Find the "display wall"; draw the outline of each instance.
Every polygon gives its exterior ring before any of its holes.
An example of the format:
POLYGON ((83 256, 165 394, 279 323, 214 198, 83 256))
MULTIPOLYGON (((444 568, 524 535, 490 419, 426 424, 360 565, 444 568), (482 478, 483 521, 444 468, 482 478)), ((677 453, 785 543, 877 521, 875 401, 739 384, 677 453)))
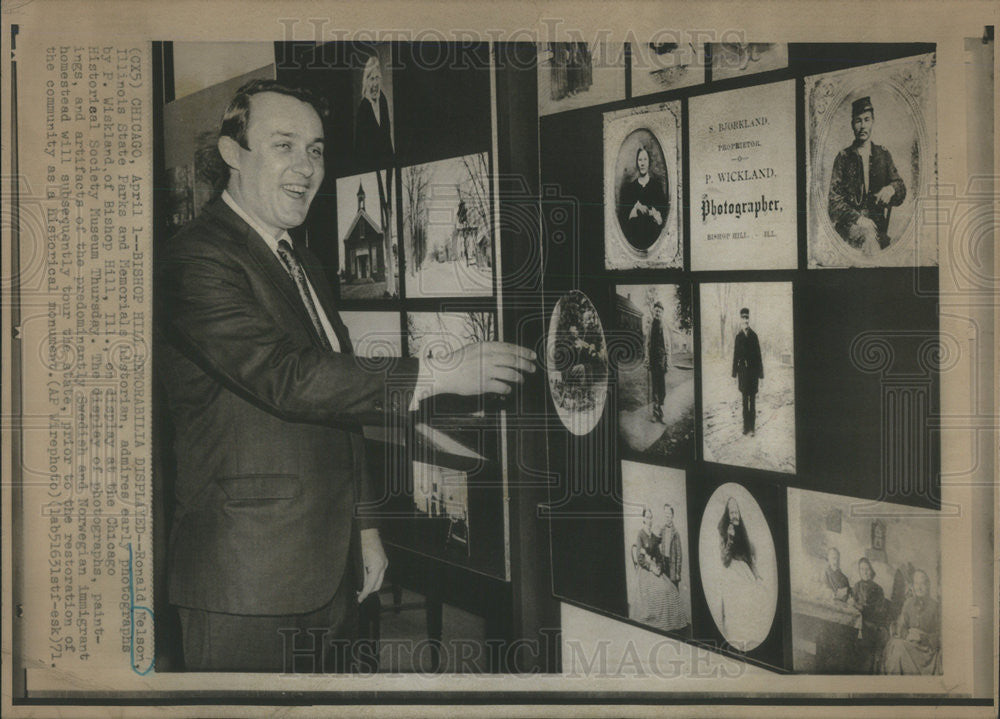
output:
POLYGON ((545 314, 551 318, 548 348, 550 462, 560 480, 550 493, 553 590, 565 602, 774 670, 813 673, 940 673, 940 540, 940 433, 930 420, 939 410, 939 372, 949 349, 939 344, 937 228, 913 218, 931 207, 937 160, 933 45, 717 44, 705 48, 551 45, 539 47, 539 88, 550 92, 538 122, 541 181, 552 198, 543 211, 545 314), (908 511, 926 525, 916 556, 908 556, 896 527, 908 511), (828 519, 823 533, 803 529, 803 505, 828 519), (921 634, 908 632, 916 605, 923 608, 921 634), (622 95, 613 94, 613 73, 620 73, 622 95))

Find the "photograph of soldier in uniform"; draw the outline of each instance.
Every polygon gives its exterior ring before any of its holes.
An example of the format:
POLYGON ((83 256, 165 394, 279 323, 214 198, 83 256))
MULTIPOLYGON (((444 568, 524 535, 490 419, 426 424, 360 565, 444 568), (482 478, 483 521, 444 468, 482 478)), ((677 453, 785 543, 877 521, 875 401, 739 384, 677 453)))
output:
POLYGON ((714 283, 701 285, 701 323, 703 448, 705 461, 786 472, 795 472, 794 360, 792 298, 792 283, 714 283))
POLYGON ((935 510, 859 499, 808 490, 790 489, 788 495, 790 570, 794 670, 805 673, 826 674, 942 674, 940 601, 941 593, 940 514, 935 510))
POLYGON ((616 352, 618 387, 617 397, 620 435, 626 446, 633 451, 653 454, 681 462, 691 457, 694 428, 694 373, 692 300, 690 284, 666 285, 619 285, 616 290, 617 339, 625 344, 622 352, 616 352))
POLYGON ((624 99, 625 95, 625 76, 624 45, 581 41, 569 42, 546 42, 538 44, 538 101, 539 115, 543 115, 624 99))
POLYGON ((608 354, 603 328, 595 307, 588 297, 577 289, 560 297, 550 318, 547 340, 546 357, 550 393, 558 415, 564 426, 575 435, 584 435, 593 430, 603 413, 607 395, 608 371, 608 354))
POLYGON ((928 54, 805 78, 809 232, 808 237, 809 268, 834 267, 920 266, 937 265, 937 229, 935 223, 918 222, 923 207, 934 212, 933 198, 927 189, 936 182, 935 55, 928 54))
POLYGON ((762 643, 769 634, 777 608, 778 580, 777 561, 773 537, 767 521, 758 503, 746 488, 737 483, 726 483, 717 488, 710 497, 702 516, 699 535, 699 563, 703 589, 713 620, 727 642, 741 652, 751 651, 762 643))
POLYGON ((687 510, 684 472, 630 461, 622 461, 622 476, 628 608, 629 618, 658 629, 690 635, 691 610, 687 510))
POLYGON ((891 240, 887 232, 892 210, 903 202, 907 193, 905 184, 896 168, 890 150, 871 141, 875 124, 875 110, 868 96, 853 101, 851 124, 855 142, 840 151, 834 161, 829 193, 828 213, 840 236, 853 247, 859 248, 869 257, 889 245, 891 240))

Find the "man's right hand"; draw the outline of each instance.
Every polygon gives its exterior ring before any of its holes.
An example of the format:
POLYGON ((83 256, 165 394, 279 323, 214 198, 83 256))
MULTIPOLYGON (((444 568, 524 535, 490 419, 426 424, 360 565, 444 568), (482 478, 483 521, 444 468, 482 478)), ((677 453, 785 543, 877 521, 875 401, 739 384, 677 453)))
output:
POLYGON ((491 393, 506 395, 512 391, 514 385, 522 383, 524 374, 535 372, 536 353, 520 346, 502 342, 480 342, 466 345, 452 352, 422 360, 420 389, 426 387, 423 394, 427 397, 438 394, 454 394, 467 396, 491 393))

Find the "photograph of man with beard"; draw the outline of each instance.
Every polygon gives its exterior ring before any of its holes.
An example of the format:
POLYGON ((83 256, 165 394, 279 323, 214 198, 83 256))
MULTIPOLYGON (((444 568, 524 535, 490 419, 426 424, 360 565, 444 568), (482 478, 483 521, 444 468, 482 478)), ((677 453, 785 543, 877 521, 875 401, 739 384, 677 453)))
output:
POLYGON ((359 169, 382 169, 390 164, 393 156, 392 128, 388 100, 382 88, 382 68, 378 55, 373 54, 367 60, 364 66, 361 82, 361 90, 362 96, 355 114, 354 147, 359 169))
POLYGON ((774 543, 768 523, 758 503, 744 486, 734 483, 725 483, 715 490, 705 507, 699 537, 699 561, 705 598, 716 626, 728 644, 740 652, 748 652, 759 646, 769 635, 777 607, 777 564, 774 543))

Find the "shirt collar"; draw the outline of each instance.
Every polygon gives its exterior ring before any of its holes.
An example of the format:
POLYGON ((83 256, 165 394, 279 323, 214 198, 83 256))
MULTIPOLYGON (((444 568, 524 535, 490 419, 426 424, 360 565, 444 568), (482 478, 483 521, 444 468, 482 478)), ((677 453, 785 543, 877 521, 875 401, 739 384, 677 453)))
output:
POLYGON ((223 201, 261 237, 271 250, 272 252, 277 253, 278 244, 280 240, 284 239, 292 244, 291 238, 286 229, 282 230, 281 234, 276 237, 267 231, 242 208, 238 204, 227 190, 223 190, 222 195, 223 201))

